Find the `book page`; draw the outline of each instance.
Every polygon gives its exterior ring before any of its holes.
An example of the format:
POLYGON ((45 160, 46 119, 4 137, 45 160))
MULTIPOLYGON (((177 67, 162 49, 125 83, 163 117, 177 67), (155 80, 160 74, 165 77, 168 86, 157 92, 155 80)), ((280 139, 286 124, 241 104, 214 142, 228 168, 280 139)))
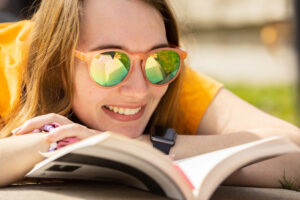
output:
POLYGON ((246 165, 255 161, 260 161, 263 159, 267 159, 276 156, 282 155, 286 153, 296 152, 300 151, 299 147, 286 138, 282 137, 273 137, 266 139, 260 140, 253 142, 240 145, 209 153, 181 160, 175 161, 175 162, 181 169, 187 177, 191 182, 195 188, 194 195, 198 197, 198 199, 209 199, 210 196, 221 182, 235 171, 240 168, 246 165))
POLYGON ((70 145, 56 151, 48 153, 41 153, 48 158, 36 165, 26 176, 34 178, 55 178, 78 179, 88 180, 109 181, 121 183, 142 189, 164 196, 175 199, 191 199, 192 195, 192 191, 186 183, 186 181, 178 171, 173 166, 173 162, 163 154, 151 146, 127 137, 108 133, 100 134, 70 145))

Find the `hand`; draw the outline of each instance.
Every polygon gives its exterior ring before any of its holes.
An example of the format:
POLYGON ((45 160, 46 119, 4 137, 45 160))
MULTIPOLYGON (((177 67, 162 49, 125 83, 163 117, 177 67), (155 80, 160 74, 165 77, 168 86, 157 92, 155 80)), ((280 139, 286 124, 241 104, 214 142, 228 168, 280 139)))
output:
POLYGON ((57 123, 61 125, 50 132, 50 133, 46 135, 46 139, 49 143, 58 141, 68 137, 76 137, 80 140, 84 139, 93 135, 101 133, 101 132, 91 129, 88 128, 84 126, 73 122, 67 118, 57 114, 52 113, 44 115, 38 116, 26 121, 23 125, 13 130, 12 133, 15 135, 20 135, 32 133, 35 129, 40 129, 43 125, 48 124, 57 123))

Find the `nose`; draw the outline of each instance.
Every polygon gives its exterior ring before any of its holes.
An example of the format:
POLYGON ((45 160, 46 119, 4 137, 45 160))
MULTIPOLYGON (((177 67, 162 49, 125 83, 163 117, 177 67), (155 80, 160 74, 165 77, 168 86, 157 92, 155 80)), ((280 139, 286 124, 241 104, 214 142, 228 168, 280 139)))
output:
POLYGON ((137 100, 140 100, 145 99, 149 91, 149 86, 143 74, 142 67, 142 63, 140 59, 136 59, 135 58, 134 63, 131 67, 133 67, 131 72, 125 83, 120 87, 120 91, 121 95, 125 96, 125 97, 137 100))

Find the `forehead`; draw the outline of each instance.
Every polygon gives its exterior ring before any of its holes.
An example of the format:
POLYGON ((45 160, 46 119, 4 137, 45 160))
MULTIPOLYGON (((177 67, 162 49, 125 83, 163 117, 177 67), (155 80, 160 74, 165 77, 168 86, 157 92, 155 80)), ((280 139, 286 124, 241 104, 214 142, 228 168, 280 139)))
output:
POLYGON ((145 51, 158 44, 167 43, 165 28, 163 19, 158 10, 141 0, 86 0, 81 21, 79 44, 80 48, 88 51, 97 48, 97 46, 114 45, 122 46, 131 51, 145 51))

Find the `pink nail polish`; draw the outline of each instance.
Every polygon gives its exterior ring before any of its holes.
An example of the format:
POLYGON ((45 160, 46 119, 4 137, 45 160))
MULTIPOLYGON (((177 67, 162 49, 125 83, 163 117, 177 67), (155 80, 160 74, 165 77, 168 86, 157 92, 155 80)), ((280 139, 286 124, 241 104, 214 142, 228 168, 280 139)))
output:
POLYGON ((36 133, 42 132, 39 130, 41 129, 35 129, 31 132, 36 133))

